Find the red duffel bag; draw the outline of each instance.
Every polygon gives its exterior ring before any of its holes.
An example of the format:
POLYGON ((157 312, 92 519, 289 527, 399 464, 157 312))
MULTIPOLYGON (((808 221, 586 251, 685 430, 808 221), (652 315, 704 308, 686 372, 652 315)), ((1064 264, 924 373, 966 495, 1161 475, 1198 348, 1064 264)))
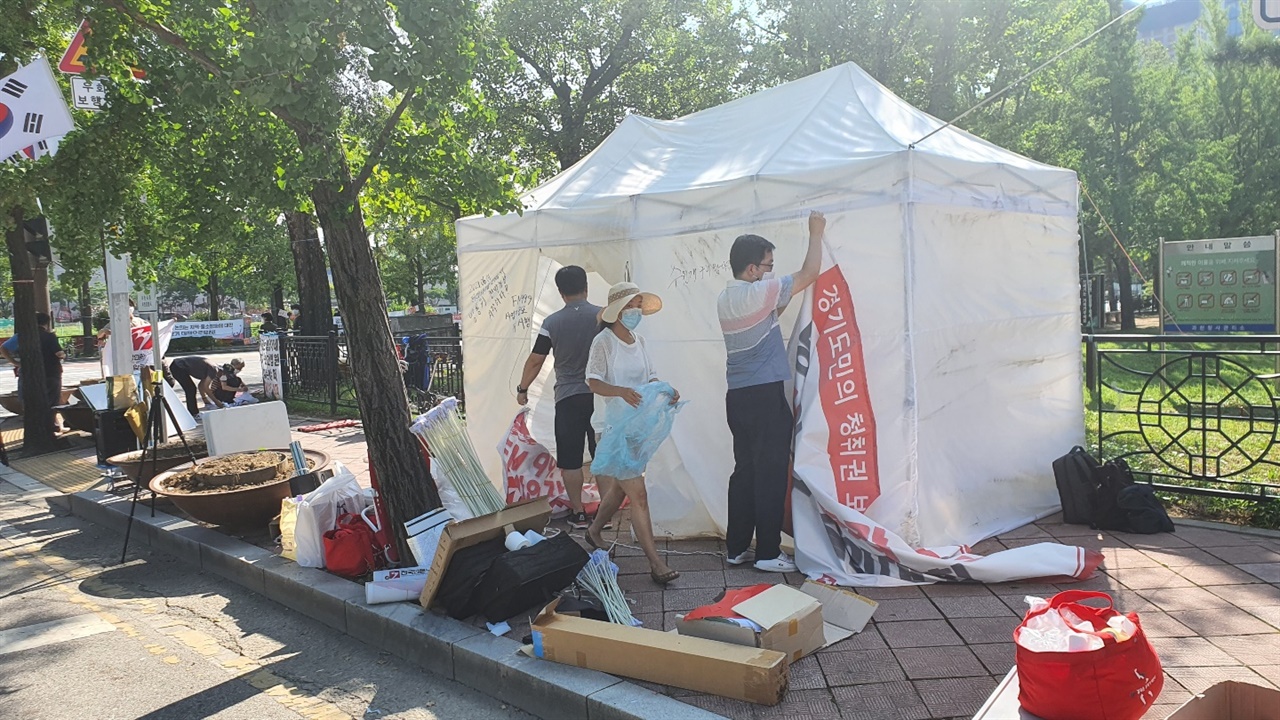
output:
POLYGON ((1122 615, 1112 608, 1112 599, 1107 593, 1073 590, 1057 594, 1049 602, 1048 607, 1028 612, 1014 633, 1015 644, 1023 628, 1037 615, 1067 609, 1092 626, 1095 632, 1085 633, 1102 639, 1101 649, 1075 652, 1036 652, 1017 644, 1016 663, 1019 682, 1019 702, 1025 710, 1046 720, 1138 720, 1148 711, 1162 690, 1163 674, 1159 658, 1144 633, 1136 613, 1124 615, 1137 628, 1132 636, 1119 642, 1114 634, 1106 631, 1108 619, 1122 615), (1080 601, 1090 599, 1107 600, 1106 608, 1083 605, 1080 601))
POLYGON ((360 515, 348 513, 339 517, 335 529, 323 533, 323 539, 326 569, 335 574, 352 580, 375 571, 375 536, 373 531, 360 515))

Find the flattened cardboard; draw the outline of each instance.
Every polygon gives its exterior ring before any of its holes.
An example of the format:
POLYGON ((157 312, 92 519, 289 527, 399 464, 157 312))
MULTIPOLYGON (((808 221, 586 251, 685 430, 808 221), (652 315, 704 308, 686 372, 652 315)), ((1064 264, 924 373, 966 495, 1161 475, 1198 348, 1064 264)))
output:
POLYGON ((789 679, 787 658, 783 653, 765 649, 750 648, 698 638, 563 615, 556 612, 557 600, 547 606, 532 624, 534 653, 539 658, 627 677, 767 705, 777 705, 785 694, 789 679))
POLYGON ((1280 691, 1238 681, 1226 681, 1214 685, 1185 703, 1169 716, 1167 720, 1280 720, 1280 691))
POLYGON ((830 646, 864 630, 878 606, 878 602, 842 588, 806 580, 799 590, 821 602, 826 646, 830 646))
POLYGON ((754 647, 776 650, 785 653, 792 662, 863 630, 879 604, 846 590, 807 581, 800 590, 784 585, 777 585, 733 607, 734 612, 766 628, 759 633, 724 620, 712 619, 686 621, 681 617, 676 629, 683 635, 754 647))
POLYGON ((444 530, 431 565, 431 572, 420 596, 420 604, 429 610, 434 600, 441 581, 454 554, 459 550, 493 539, 506 537, 505 527, 510 524, 518 531, 543 530, 550 519, 551 511, 547 497, 543 497, 510 506, 498 512, 449 524, 444 530))

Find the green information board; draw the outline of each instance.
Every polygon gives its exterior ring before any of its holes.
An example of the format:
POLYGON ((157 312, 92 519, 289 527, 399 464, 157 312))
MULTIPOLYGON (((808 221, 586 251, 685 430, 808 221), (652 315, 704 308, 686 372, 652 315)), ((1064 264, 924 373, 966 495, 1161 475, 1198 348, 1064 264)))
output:
POLYGON ((1163 330, 1169 333, 1205 333, 1246 332, 1271 334, 1277 332, 1277 256, 1275 236, 1251 237, 1188 241, 1164 241, 1161 246, 1161 293, 1163 330))

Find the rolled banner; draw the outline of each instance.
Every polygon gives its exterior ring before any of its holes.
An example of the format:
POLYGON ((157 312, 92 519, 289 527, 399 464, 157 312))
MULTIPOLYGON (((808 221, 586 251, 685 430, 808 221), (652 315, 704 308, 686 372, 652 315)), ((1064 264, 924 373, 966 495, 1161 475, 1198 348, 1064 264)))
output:
POLYGON ((406 568, 378 571, 373 574, 373 580, 365 585, 367 605, 404 601, 416 601, 420 595, 429 575, 429 567, 412 567, 406 568))

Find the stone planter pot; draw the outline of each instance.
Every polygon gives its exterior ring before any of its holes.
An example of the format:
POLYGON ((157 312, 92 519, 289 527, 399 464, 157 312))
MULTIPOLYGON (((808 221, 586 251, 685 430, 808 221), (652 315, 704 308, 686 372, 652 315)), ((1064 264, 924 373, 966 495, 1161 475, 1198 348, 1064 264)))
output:
MULTIPOLYGON (((289 478, 259 486, 218 492, 194 494, 170 488, 165 484, 173 476, 191 467, 191 463, 186 463, 157 475, 148 483, 151 490, 170 499, 177 507, 197 520, 211 524, 235 528, 264 528, 270 520, 280 512, 281 501, 290 495, 289 478)), ((327 468, 331 463, 331 457, 325 452, 313 450, 304 450, 307 460, 316 470, 327 468)), ((288 449, 273 449, 288 455, 288 449)))

